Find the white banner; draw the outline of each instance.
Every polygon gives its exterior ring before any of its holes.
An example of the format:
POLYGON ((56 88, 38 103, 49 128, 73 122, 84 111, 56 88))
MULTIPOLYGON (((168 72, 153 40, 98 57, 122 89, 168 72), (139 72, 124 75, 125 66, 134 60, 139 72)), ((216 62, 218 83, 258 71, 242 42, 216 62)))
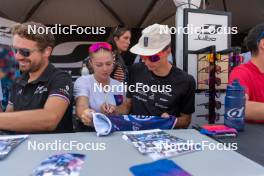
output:
POLYGON ((215 45, 217 51, 227 49, 228 47, 228 34, 232 32, 228 25, 228 16, 224 15, 220 15, 201 13, 190 13, 192 12, 188 13, 188 23, 193 25, 189 27, 195 30, 191 32, 188 36, 188 50, 196 50, 204 48, 208 46, 215 45), (196 34, 195 31, 196 27, 198 29, 196 34))
POLYGON ((0 44, 9 45, 11 45, 12 41, 11 36, 11 27, 16 24, 16 22, 0 17, 0 44))

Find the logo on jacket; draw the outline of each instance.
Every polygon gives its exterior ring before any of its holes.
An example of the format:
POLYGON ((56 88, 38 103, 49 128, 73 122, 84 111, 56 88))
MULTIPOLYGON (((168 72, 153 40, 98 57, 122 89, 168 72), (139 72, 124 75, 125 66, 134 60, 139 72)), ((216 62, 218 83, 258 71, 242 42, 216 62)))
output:
POLYGON ((34 94, 42 94, 43 92, 47 92, 47 90, 48 92, 47 87, 43 86, 38 86, 35 91, 34 94))

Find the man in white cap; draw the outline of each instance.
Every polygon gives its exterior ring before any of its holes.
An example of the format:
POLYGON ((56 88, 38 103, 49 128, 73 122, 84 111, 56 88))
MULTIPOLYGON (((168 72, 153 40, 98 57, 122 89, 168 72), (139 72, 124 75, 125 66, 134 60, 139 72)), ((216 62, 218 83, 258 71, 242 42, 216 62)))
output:
POLYGON ((118 107, 108 107, 103 105, 101 108, 102 112, 110 114, 121 114, 148 115, 159 116, 163 117, 176 116, 177 118, 176 128, 187 128, 191 121, 191 114, 194 112, 195 82, 194 78, 176 67, 170 64, 168 58, 171 52, 170 42, 171 44, 171 37, 169 33, 162 33, 161 29, 164 25, 154 24, 142 30, 142 35, 136 45, 131 48, 130 52, 140 55, 143 63, 134 64, 129 73, 129 80, 127 96, 125 103, 118 107))

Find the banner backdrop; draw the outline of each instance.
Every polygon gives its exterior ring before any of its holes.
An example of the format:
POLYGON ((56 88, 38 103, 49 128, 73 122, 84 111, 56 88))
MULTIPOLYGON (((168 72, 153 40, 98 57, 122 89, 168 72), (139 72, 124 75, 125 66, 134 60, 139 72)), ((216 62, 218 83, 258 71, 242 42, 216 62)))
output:
POLYGON ((82 65, 84 59, 88 57, 88 48, 92 43, 102 41, 106 41, 108 38, 111 28, 106 28, 105 33, 106 34, 79 34, 75 33, 71 34, 55 34, 56 41, 56 45, 53 50, 52 55, 49 60, 56 66, 54 67, 60 68, 66 71, 71 74, 71 75, 74 81, 75 80, 80 76, 80 72, 82 65))
MULTIPOLYGON (((56 40, 56 44, 52 53, 50 60, 56 67, 66 71, 71 74, 74 82, 80 75, 80 71, 82 66, 83 60, 88 57, 88 48, 93 42, 107 41, 109 37, 112 27, 79 26, 73 25, 71 26, 77 26, 74 28, 86 28, 91 29, 87 31, 92 34, 80 34, 75 29, 71 34, 67 34, 59 33, 57 29, 66 27, 67 29, 70 25, 66 25, 56 24, 54 25, 45 25, 51 28, 56 26, 58 28, 55 30, 58 34, 54 34, 56 40)), ((12 45, 11 32, 11 28, 16 22, 9 20, 0 17, 0 44, 11 46, 12 45)), ((130 46, 132 46, 137 43, 138 40, 141 35, 141 29, 137 28, 131 29, 132 36, 130 46)), ((132 65, 136 57, 135 55, 129 52, 126 52, 123 57, 126 65, 132 65)), ((172 35, 172 55, 175 56, 175 35, 172 35)))
POLYGON ((11 28, 15 23, 16 25, 16 22, 0 17, 0 44, 8 45, 10 46, 12 41, 11 40, 11 28))

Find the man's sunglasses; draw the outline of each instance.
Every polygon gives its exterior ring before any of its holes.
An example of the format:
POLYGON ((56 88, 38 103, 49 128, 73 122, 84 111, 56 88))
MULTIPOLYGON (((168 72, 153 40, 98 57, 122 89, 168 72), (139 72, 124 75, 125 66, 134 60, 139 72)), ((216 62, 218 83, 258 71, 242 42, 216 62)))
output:
POLYGON ((161 59, 161 55, 159 53, 151 56, 140 56, 144 59, 147 59, 152 62, 156 62, 160 60, 161 59))
POLYGON ((32 53, 35 51, 39 50, 37 49, 32 49, 32 50, 25 48, 18 48, 12 47, 12 50, 14 54, 17 54, 18 53, 24 57, 29 57, 31 54, 32 53))

